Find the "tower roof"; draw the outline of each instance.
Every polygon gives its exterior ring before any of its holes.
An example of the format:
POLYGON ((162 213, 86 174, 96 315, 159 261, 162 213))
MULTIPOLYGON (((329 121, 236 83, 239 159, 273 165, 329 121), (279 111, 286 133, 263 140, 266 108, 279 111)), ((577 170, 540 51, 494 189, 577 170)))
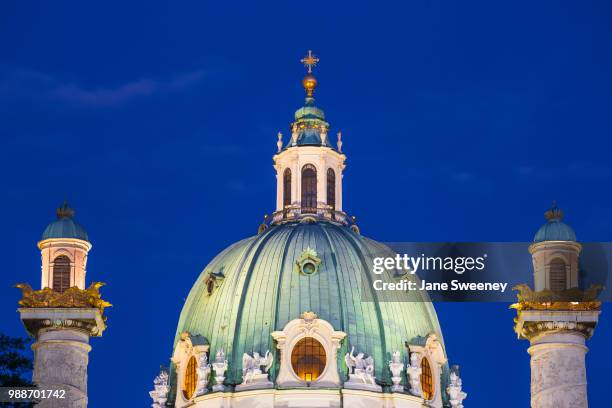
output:
POLYGON ((41 239, 44 240, 54 238, 68 238, 84 240, 89 242, 88 235, 84 227, 75 221, 74 218, 75 211, 70 207, 66 201, 56 211, 57 219, 49 224, 44 231, 41 239))
POLYGON ((541 226, 535 235, 534 242, 555 241, 577 241, 574 230, 568 225, 562 222, 564 214, 562 210, 557 207, 556 202, 553 202, 551 209, 545 212, 545 217, 548 221, 543 225, 541 226))

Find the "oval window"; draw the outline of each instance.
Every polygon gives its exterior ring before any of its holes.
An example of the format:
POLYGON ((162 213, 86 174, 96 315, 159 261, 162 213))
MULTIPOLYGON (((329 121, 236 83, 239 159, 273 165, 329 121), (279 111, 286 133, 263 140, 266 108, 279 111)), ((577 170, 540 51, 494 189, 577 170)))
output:
POLYGON ((433 376, 431 368, 427 358, 423 358, 421 364, 421 368, 422 372, 420 378, 423 396, 427 400, 431 400, 434 395, 434 391, 433 376))
POLYGON ((326 366, 326 353, 324 348, 320 342, 311 337, 305 337, 298 342, 293 348, 291 356, 291 361, 292 367, 296 375, 302 380, 308 382, 315 381, 323 372, 326 366))
POLYGON ((196 360, 193 355, 189 360, 184 374, 183 387, 183 395, 187 400, 191 399, 195 391, 196 387, 197 380, 196 369, 197 364, 196 360))

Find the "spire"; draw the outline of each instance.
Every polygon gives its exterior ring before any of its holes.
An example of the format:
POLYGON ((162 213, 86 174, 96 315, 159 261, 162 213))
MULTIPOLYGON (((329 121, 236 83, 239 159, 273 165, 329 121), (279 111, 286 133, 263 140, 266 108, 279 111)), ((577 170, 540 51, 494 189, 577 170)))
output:
POLYGON ((320 59, 313 55, 311 50, 308 50, 308 54, 303 58, 301 60, 302 64, 307 68, 307 75, 303 78, 302 83, 306 91, 307 97, 307 101, 313 97, 314 90, 317 86, 317 82, 316 78, 312 74, 312 68, 316 66, 320 59))
POLYGON ((323 111, 315 105, 313 94, 318 82, 312 73, 314 67, 320 60, 309 50, 306 56, 300 60, 307 70, 307 75, 302 79, 302 84, 306 92, 305 104, 295 112, 295 120, 291 125, 291 139, 288 146, 310 145, 323 146, 331 146, 327 137, 329 125, 325 120, 325 115, 323 111))

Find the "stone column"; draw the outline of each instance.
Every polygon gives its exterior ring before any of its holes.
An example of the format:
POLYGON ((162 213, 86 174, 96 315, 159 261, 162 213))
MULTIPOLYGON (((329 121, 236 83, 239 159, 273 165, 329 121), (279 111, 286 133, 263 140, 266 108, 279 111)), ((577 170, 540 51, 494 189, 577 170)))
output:
MULTIPOLYGON (((88 355, 91 348, 89 341, 90 337, 100 337, 106 327, 101 310, 96 308, 65 307, 67 308, 19 308, 22 321, 29 334, 37 339, 32 346, 34 353, 33 383, 41 389, 50 390, 65 390, 65 399, 56 398, 43 399, 36 407, 45 408, 86 408, 88 403, 87 382, 88 355)), ((70 288, 74 293, 80 290, 76 288, 70 288)), ((53 293, 49 289, 40 293, 53 293)))
POLYGON ((599 310, 520 310, 516 323, 515 329, 520 338, 528 339, 531 345, 528 349, 531 359, 531 408, 588 408, 585 357, 588 350, 585 345, 586 339, 592 336, 598 320, 599 310))
POLYGON ((75 330, 63 330, 41 331, 36 342, 32 347, 35 353, 34 362, 33 381, 41 389, 62 389, 66 391, 65 399, 43 399, 36 407, 47 408, 85 408, 88 402, 87 391, 87 376, 88 354, 91 349, 88 334, 75 330))
POLYGON ((531 347, 527 350, 531 356, 531 407, 536 408, 588 408, 587 395, 587 387, 585 363, 585 355, 588 350, 585 344, 585 337, 578 332, 556 333, 545 334, 531 342, 531 347))

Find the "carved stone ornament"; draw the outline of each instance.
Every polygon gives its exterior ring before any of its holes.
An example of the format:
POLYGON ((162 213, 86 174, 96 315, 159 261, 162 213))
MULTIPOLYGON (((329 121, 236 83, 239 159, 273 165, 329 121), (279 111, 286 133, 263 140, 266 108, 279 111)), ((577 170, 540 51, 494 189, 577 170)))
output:
POLYGON ((528 349, 531 356, 531 406, 535 408, 588 408, 586 379, 585 356, 586 349, 582 343, 581 336, 575 336, 576 343, 568 343, 563 345, 544 343, 533 346, 528 349))
POLYGON ((228 367, 228 363, 225 357, 224 349, 222 348, 217 351, 214 363, 213 362, 212 367, 215 373, 215 380, 216 384, 212 387, 214 392, 223 391, 225 390, 223 383, 225 379, 224 375, 228 367))
POLYGON ((404 364, 401 360, 401 355, 399 351, 394 351, 392 355, 392 359, 389 363, 389 368, 392 374, 392 378, 391 379, 393 383, 392 391, 396 392, 403 391, 403 386, 400 384, 401 380, 401 375, 404 368, 404 364))
POLYGON ((195 396, 199 396, 204 394, 207 392, 209 379, 211 371, 211 366, 208 362, 208 358, 207 353, 202 353, 198 356, 197 373, 197 380, 195 396))
POLYGON ((154 382, 154 390, 150 391, 149 394, 153 401, 152 408, 165 408, 170 388, 168 382, 169 377, 167 371, 162 370, 159 375, 155 377, 154 382))
POLYGON ((308 312, 303 312, 300 316, 300 318, 304 320, 307 323, 312 323, 318 317, 317 314, 311 311, 306 311, 308 312))
POLYGON ((336 331, 330 323, 320 318, 313 311, 306 311, 297 319, 292 320, 286 324, 283 330, 272 332, 271 335, 274 340, 279 351, 279 369, 276 378, 277 387, 294 388, 306 387, 311 388, 340 388, 342 384, 338 370, 337 360, 337 353, 341 342, 347 335, 341 331, 336 331), (325 351, 326 358, 325 367, 322 373, 313 381, 306 381, 299 377, 292 367, 292 353, 297 344, 302 340, 308 337, 320 343, 325 351))
POLYGON ((382 391, 382 388, 375 383, 374 368, 374 361, 371 356, 365 357, 365 355, 362 351, 354 355, 355 347, 353 346, 350 353, 345 354, 345 362, 349 370, 349 380, 343 384, 345 388, 358 389, 373 391, 382 391))
POLYGON ((267 350, 265 356, 261 356, 258 352, 254 352, 252 356, 246 353, 243 354, 242 362, 243 382, 235 388, 241 390, 259 388, 269 388, 273 385, 268 378, 268 371, 272 365, 274 360, 271 352, 267 350))
POLYGON ((421 390, 420 377, 422 373, 421 364, 421 356, 416 352, 412 352, 410 355, 410 363, 407 369, 407 375, 409 380, 410 386, 410 394, 420 397, 422 394, 421 390))
MULTIPOLYGON (((209 342, 206 337, 196 333, 192 333, 185 331, 180 334, 180 338, 175 347, 171 360, 175 364, 177 376, 176 381, 177 384, 184 384, 186 377, 188 364, 191 358, 195 358, 197 362, 196 367, 196 386, 192 398, 194 398, 206 392, 211 372, 207 354, 209 350, 209 342)), ((182 399, 184 404, 188 402, 186 398, 184 398, 183 393, 176 393, 177 403, 182 399)))
POLYGON ((442 391, 440 381, 442 371, 442 367, 447 361, 442 345, 435 333, 430 333, 426 338, 423 346, 421 341, 419 345, 408 345, 410 356, 410 364, 407 371, 411 388, 410 393, 418 396, 423 397, 422 386, 420 379, 422 358, 426 358, 431 370, 433 382, 433 388, 434 392, 428 401, 429 406, 442 406, 442 391))
POLYGON ((108 302, 102 300, 99 288, 106 284, 102 282, 94 282, 86 289, 81 289, 75 286, 68 289, 62 293, 56 291, 48 287, 40 290, 33 290, 31 286, 26 283, 21 283, 14 286, 22 290, 22 299, 18 302, 20 306, 28 308, 97 308, 102 314, 106 307, 113 306, 108 302))
POLYGON ((447 388, 447 392, 449 396, 450 403, 452 408, 462 408, 464 407, 462 403, 465 398, 467 397, 467 393, 462 391, 462 379, 454 372, 450 372, 450 383, 447 388))

